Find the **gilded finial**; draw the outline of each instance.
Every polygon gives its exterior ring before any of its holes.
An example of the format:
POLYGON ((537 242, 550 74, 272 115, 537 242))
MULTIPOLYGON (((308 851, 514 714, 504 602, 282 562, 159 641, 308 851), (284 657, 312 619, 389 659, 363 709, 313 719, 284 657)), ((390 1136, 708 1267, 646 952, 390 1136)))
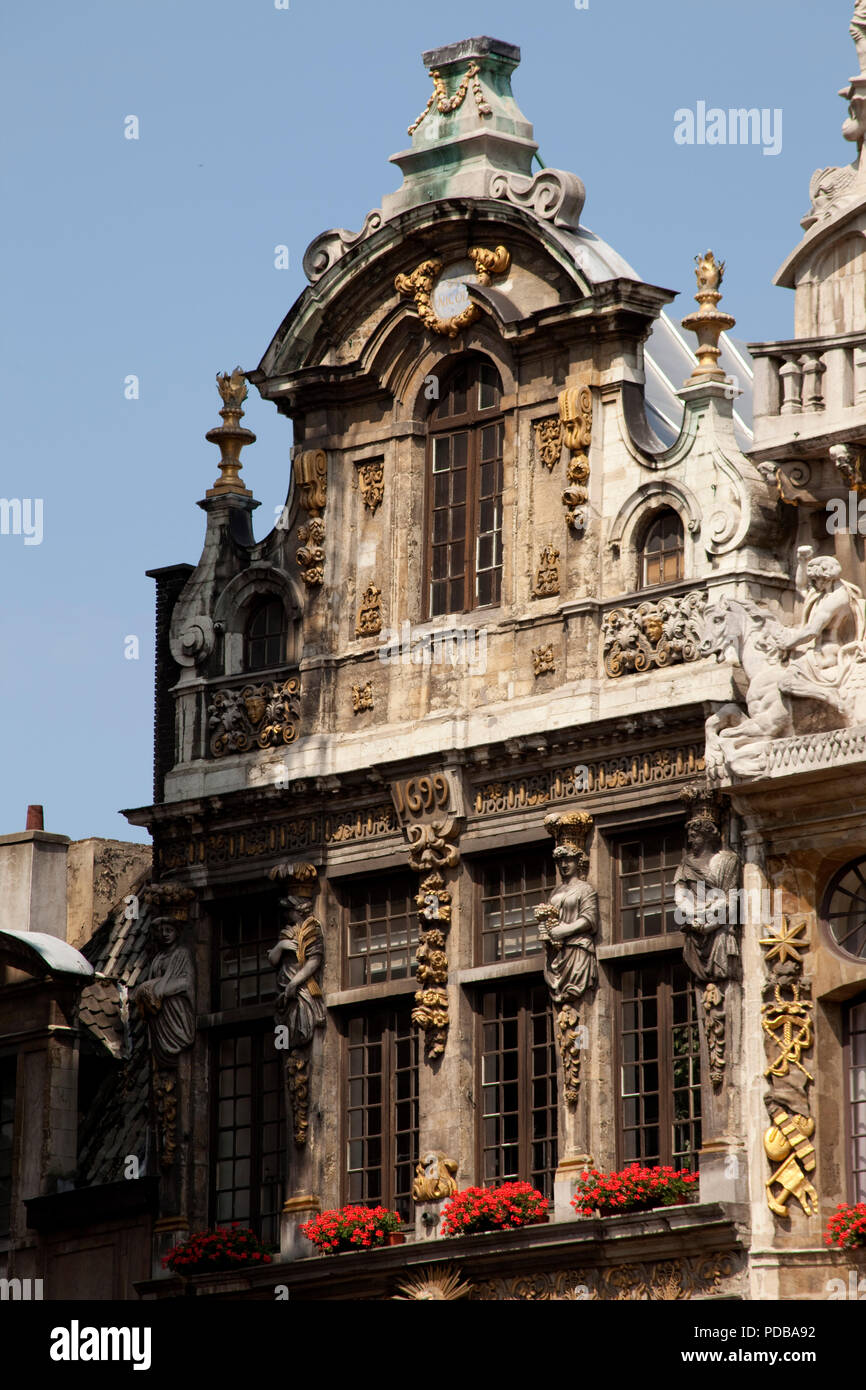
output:
POLYGON ((683 328, 695 333, 698 338, 698 345, 695 351, 698 360, 689 380, 689 385, 706 381, 726 381, 726 375, 717 363, 720 355, 719 340, 722 332, 735 327, 735 319, 726 313, 718 311, 717 306, 722 297, 720 290, 725 268, 725 261, 717 261, 710 249, 705 254, 695 256, 695 271, 698 287, 695 299, 700 306, 699 311, 688 316, 682 321, 683 328))
POLYGON ((206 495, 210 497, 230 493, 243 496, 252 496, 251 491, 244 486, 240 476, 241 463, 239 450, 256 440, 255 434, 238 423, 244 413, 242 406, 248 393, 245 375, 239 366, 230 373, 217 374, 216 380, 223 407, 219 413, 225 423, 208 431, 206 437, 208 441, 219 446, 221 450, 221 458, 219 462, 220 476, 206 495))

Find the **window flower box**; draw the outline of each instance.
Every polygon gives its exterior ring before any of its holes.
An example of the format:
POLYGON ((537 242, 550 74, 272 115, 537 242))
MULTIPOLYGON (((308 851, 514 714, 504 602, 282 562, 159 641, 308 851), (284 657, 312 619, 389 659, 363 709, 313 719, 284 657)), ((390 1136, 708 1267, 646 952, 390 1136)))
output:
POLYGON ((351 1251, 404 1243, 405 1236, 399 1229, 401 1222, 400 1214, 381 1206, 371 1207, 351 1204, 339 1209, 324 1211, 300 1227, 301 1231, 323 1254, 330 1255, 351 1251))
POLYGON ((605 1173, 595 1169, 590 1169, 581 1174, 576 1192, 570 1201, 578 1216, 609 1216, 649 1211, 662 1207, 686 1204, 697 1197, 698 1174, 669 1167, 647 1167, 634 1163, 620 1171, 605 1173))
POLYGON ((443 1208, 439 1234, 443 1236, 453 1236, 492 1231, 508 1230, 548 1221, 548 1200, 527 1182, 512 1182, 494 1188, 472 1187, 457 1192, 443 1208))

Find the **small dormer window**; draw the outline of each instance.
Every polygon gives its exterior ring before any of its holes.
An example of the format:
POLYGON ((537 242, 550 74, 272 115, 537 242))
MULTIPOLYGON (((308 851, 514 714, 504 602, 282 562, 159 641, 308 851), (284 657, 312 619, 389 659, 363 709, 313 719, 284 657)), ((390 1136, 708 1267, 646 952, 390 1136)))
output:
POLYGON ((656 516, 646 533, 641 552, 640 587, 646 588, 678 581, 684 577, 684 533, 681 519, 673 509, 666 508, 656 516))
POLYGON ((285 645, 285 616, 283 604, 278 598, 268 598, 254 609, 247 626, 245 638, 245 670, 252 671, 280 666, 284 663, 285 645))

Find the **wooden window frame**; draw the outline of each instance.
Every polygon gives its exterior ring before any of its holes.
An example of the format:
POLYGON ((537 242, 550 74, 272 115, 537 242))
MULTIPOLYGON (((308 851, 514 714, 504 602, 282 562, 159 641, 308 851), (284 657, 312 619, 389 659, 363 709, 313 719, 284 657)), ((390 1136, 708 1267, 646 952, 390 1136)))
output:
MULTIPOLYGON (((350 1111, 355 1108, 350 1105, 350 1048, 349 1028, 352 1021, 362 1018, 366 1028, 373 1017, 383 1015, 388 1019, 383 1033, 388 1035, 388 1058, 383 1055, 380 1075, 382 1088, 382 1152, 379 1166, 382 1176, 382 1191, 377 1200, 388 1209, 404 1206, 403 1219, 412 1222, 411 1186, 420 1153, 420 1100, 421 1046, 418 1029, 411 1019, 411 1005, 384 1000, 362 1003, 345 1014, 340 1023, 340 1067, 339 1114, 341 1190, 343 1203, 370 1205, 374 1197, 350 1197, 350 1183, 353 1172, 368 1172, 368 1168, 351 1170, 349 1163, 350 1111), (410 1172, 407 1192, 398 1192, 395 1179, 397 1168, 395 1110, 398 1100, 395 1081, 397 1074, 395 1049, 398 1040, 395 1020, 401 1014, 408 1025, 406 1037, 414 1050, 415 1079, 413 1099, 416 1108, 415 1143, 412 1158, 408 1162, 410 1172)), ((367 1134, 353 1138, 368 1138, 367 1134)))
MULTIPOLYGON (((621 867, 621 850, 624 844, 656 837, 680 836, 682 844, 679 855, 685 847, 685 831, 682 821, 670 821, 652 825, 643 830, 638 827, 633 833, 617 831, 609 841, 610 858, 613 876, 612 897, 614 908, 612 927, 612 944, 629 947, 635 942, 650 942, 661 939, 669 929, 667 925, 667 905, 674 902, 673 898, 663 898, 664 918, 661 932, 653 935, 641 935, 625 938, 622 933, 622 913, 626 905, 623 901, 623 887, 621 867)), ((644 909, 643 879, 645 871, 641 869, 641 918, 644 909)), ((664 877, 664 869, 671 867, 663 864, 661 872, 664 877)))
MULTIPOLYGON (((556 883, 555 867, 548 847, 536 844, 514 847, 513 853, 506 858, 501 854, 480 857, 474 861, 474 908, 475 926, 473 952, 476 965, 500 965, 531 959, 542 954, 544 945, 540 942, 530 950, 526 950, 526 932, 534 924, 526 919, 525 865, 528 858, 537 856, 542 866, 548 868, 551 881, 547 888, 551 892, 556 883), (524 912, 523 949, 519 954, 506 955, 500 954, 492 961, 484 960, 484 939, 494 935, 494 931, 484 932, 484 903, 492 900, 484 897, 484 875, 498 865, 502 868, 517 860, 524 866, 521 876, 523 883, 520 896, 524 912)), ((499 944, 502 949, 505 928, 501 925, 498 931, 499 944)), ((500 902, 504 898, 500 891, 500 902)))
POLYGON ((243 674, 249 674, 281 668, 286 665, 288 630, 287 616, 284 603, 278 595, 273 593, 268 595, 261 595, 247 613, 244 625, 243 642, 243 674), (251 633, 252 626, 259 616, 270 608, 278 608, 280 613, 280 627, 274 632, 267 631, 262 635, 254 637, 251 633), (278 638, 278 655, 276 660, 252 664, 250 649, 254 641, 268 644, 273 637, 278 638))
MULTIPOLYGON (((267 1093, 261 1085, 262 1068, 266 1040, 274 1036, 272 1023, 266 1019, 257 1025, 229 1026, 215 1029, 210 1039, 210 1123, 209 1127, 210 1147, 208 1169, 208 1199, 212 1225, 226 1225, 234 1219, 257 1232, 266 1243, 280 1245, 280 1213, 286 1193, 286 1175, 284 1169, 284 1157, 288 1141, 288 1133, 281 1053, 276 1053, 278 1083, 275 1092, 277 1096, 277 1121, 266 1121, 264 1117, 264 1101, 267 1093), (248 1037, 251 1044, 250 1068, 252 1080, 250 1092, 251 1110, 249 1126, 239 1126, 235 1120, 234 1129, 249 1128, 250 1132, 250 1210, 247 1217, 217 1217, 217 1165, 222 1161, 218 1153, 219 1133, 229 1128, 219 1124, 219 1077, 220 1073, 219 1052, 222 1043, 248 1037), (266 1154, 262 1142, 265 1123, 277 1123, 278 1139, 276 1151, 278 1196, 275 1212, 263 1215, 261 1208, 261 1188, 263 1184, 263 1164, 266 1154), (269 1238, 262 1230, 262 1219, 272 1219, 273 1229, 269 1238)), ((233 1188, 224 1190, 234 1192, 247 1189, 233 1188)))
POLYGON ((485 410, 475 407, 463 413, 434 423, 435 404, 428 417, 425 448, 425 536, 423 612, 425 621, 452 613, 465 613, 481 608, 501 607, 504 570, 504 554, 500 558, 498 590, 498 597, 489 603, 478 603, 475 597, 477 581, 476 555, 479 536, 481 465, 479 451, 483 428, 497 423, 500 427, 501 452, 498 462, 501 473, 501 487, 498 493, 500 514, 499 538, 501 551, 504 547, 504 491, 505 415, 501 407, 501 376, 497 364, 488 357, 478 355, 454 365, 443 381, 443 391, 450 391, 453 378, 459 370, 467 365, 473 365, 477 371, 472 381, 475 390, 478 386, 477 369, 486 365, 496 372, 500 382, 500 403, 485 410), (447 607, 440 612, 433 613, 434 456, 435 440, 439 437, 464 433, 468 435, 466 473, 466 520, 464 545, 463 602, 460 608, 447 607))
POLYGON ((703 1115, 691 1116, 687 1123, 697 1126, 698 1142, 690 1156, 674 1156, 674 1127, 677 1122, 674 1112, 673 1066, 676 1059, 673 1050, 673 1032, 675 1027, 694 1027, 697 1031, 697 1050, 688 1054, 698 1058, 698 1077, 687 1089, 697 1091, 698 1101, 702 1101, 700 1065, 700 1028, 694 984, 680 956, 672 952, 618 958, 612 984, 614 1011, 615 1117, 617 1165, 620 1169, 628 1163, 653 1161, 653 1157, 626 1157, 626 1136, 628 1132, 645 1128, 644 1124, 626 1127, 624 1123, 624 1106, 627 1098, 623 1091, 624 1058, 622 1017, 623 995, 623 978, 626 972, 657 969, 663 977, 656 992, 659 1084, 658 1093, 659 1105, 658 1110, 659 1152, 655 1160, 659 1165, 688 1166, 691 1157, 697 1171, 703 1115), (690 1016, 685 1024, 675 1024, 673 1005, 673 974, 678 965, 686 977, 690 1016), (661 1084, 666 1076, 669 1083, 661 1084))
MULTIPOLYGON (((410 870, 405 873, 359 877, 344 884, 341 893, 341 978, 345 989, 362 989, 373 988, 391 981, 401 982, 412 978, 414 967, 414 954, 417 943, 417 916, 412 900, 417 890, 417 880, 410 870), (378 885, 386 884, 394 888, 398 879, 405 883, 409 904, 407 912, 407 973, 400 975, 391 975, 392 944, 390 928, 392 917, 390 913, 385 919, 388 928, 385 953, 375 953, 378 958, 384 955, 387 964, 385 973, 360 983, 350 980, 351 962, 358 959, 366 961, 369 975, 370 953, 354 955, 350 954, 350 942, 352 897, 363 893, 367 894, 378 885)), ((370 921, 369 916, 366 920, 368 943, 370 921)), ((394 945, 393 950, 403 949, 394 945)))
POLYGON ((674 507, 667 505, 658 509, 648 522, 643 532, 643 537, 638 550, 638 589, 641 591, 649 589, 660 589, 667 585, 681 582, 685 577, 685 529, 681 516, 674 507), (656 525, 672 516, 677 522, 679 529, 678 539, 680 544, 668 551, 660 549, 657 556, 662 557, 672 554, 678 556, 677 574, 672 577, 663 577, 650 581, 647 576, 648 555, 646 547, 656 525))
MULTIPOLYGON (((539 970, 539 977, 524 974, 512 981, 496 980, 479 985, 476 993, 474 1043, 476 1092, 477 1096, 475 1141, 477 1161, 478 1186, 499 1185, 508 1181, 523 1180, 546 1189, 545 1194, 552 1199, 554 1176, 559 1157, 558 1105, 558 1064, 552 1007, 539 970), (485 1143, 484 1121, 491 1116, 485 1114, 484 1056, 484 1024, 496 1023, 501 1030, 502 1014, 501 1007, 496 1019, 484 1018, 484 1004, 486 996, 502 994, 511 991, 522 997, 517 1019, 518 1037, 516 1053, 521 1070, 518 1076, 518 1162, 516 1175, 485 1176, 485 1153, 492 1147, 485 1143), (532 1064, 533 1041, 529 1035, 532 1018, 532 997, 535 993, 544 998, 548 1023, 548 1047, 552 1066, 542 1077, 533 1075, 532 1064), (538 1108, 545 1109, 550 1117, 549 1133, 544 1141, 551 1145, 553 1162, 547 1169, 532 1171, 532 1150, 534 1142, 533 1118, 538 1108), (552 1097, 545 1107, 533 1107, 533 1083, 543 1079, 552 1082, 552 1097)), ((494 1084, 502 1086, 502 1077, 494 1084)))

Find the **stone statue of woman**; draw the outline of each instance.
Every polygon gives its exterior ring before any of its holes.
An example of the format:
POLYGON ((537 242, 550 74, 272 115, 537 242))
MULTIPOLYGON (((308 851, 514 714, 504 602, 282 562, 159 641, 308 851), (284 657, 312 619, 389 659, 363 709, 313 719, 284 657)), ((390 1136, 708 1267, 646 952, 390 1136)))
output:
POLYGON ((736 894, 740 873, 740 859, 732 850, 722 848, 720 833, 711 813, 703 807, 686 823, 687 847, 674 878, 676 921, 682 925, 684 936, 683 959, 697 981, 726 980, 735 974, 739 957, 738 930, 739 926, 736 894))
POLYGON ((318 980, 324 958, 324 941, 321 925, 315 917, 307 915, 309 901, 289 893, 281 902, 287 913, 288 920, 268 957, 270 962, 277 970, 277 999, 275 1013, 276 1021, 288 1028, 287 1045, 289 1049, 303 1047, 311 1042, 315 1028, 323 1026, 326 1020, 325 1004, 318 980))
POLYGON ((537 908, 538 934, 545 947, 546 960, 544 973, 552 1001, 557 1008, 578 1003, 588 989, 597 983, 598 975, 595 940, 599 924, 598 898, 595 890, 586 878, 590 859, 583 848, 592 818, 581 812, 545 817, 545 825, 558 841, 554 854, 561 881, 551 895, 549 902, 537 908))
POLYGON ((194 989, 194 970, 191 954, 187 948, 178 944, 179 928, 173 917, 159 916, 153 922, 153 936, 160 945, 133 994, 140 1012, 146 1018, 150 1045, 155 1064, 160 1067, 176 1065, 178 1054, 193 1044, 195 1034, 194 989))

